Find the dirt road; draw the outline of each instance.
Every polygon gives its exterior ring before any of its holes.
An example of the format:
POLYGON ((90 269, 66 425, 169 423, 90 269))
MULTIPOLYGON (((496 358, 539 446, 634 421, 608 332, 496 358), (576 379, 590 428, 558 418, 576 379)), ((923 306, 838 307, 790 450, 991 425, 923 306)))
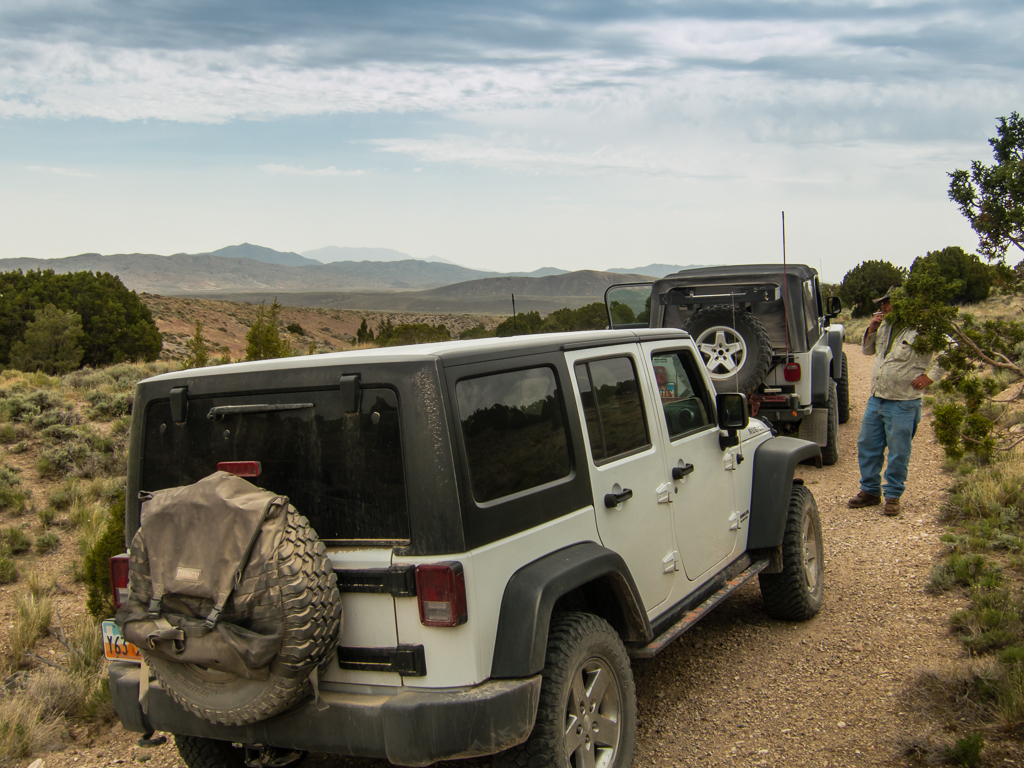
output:
MULTIPOLYGON (((826 589, 823 611, 810 622, 789 625, 766 618, 755 579, 655 660, 634 663, 639 709, 639 730, 635 766, 885 766, 905 764, 901 749, 914 738, 937 734, 943 725, 915 713, 905 693, 921 672, 940 669, 964 657, 960 642, 947 631, 947 619, 957 606, 956 596, 931 597, 925 590, 931 568, 941 550, 937 512, 949 482, 926 415, 914 445, 908 488, 899 518, 885 518, 878 508, 847 510, 845 500, 857 490, 856 441, 871 362, 854 346, 848 346, 853 412, 850 422, 841 428, 841 458, 836 466, 820 469, 800 467, 800 474, 816 497, 822 515, 826 562, 826 589)), ((133 744, 136 737, 117 730, 85 737, 79 748, 45 756, 47 766, 135 764, 141 757, 149 767, 181 765, 171 745, 143 751, 133 744)), ((312 755, 307 764, 327 768, 384 768, 388 763, 312 755)), ((485 764, 484 760, 446 764, 463 768, 485 764)))

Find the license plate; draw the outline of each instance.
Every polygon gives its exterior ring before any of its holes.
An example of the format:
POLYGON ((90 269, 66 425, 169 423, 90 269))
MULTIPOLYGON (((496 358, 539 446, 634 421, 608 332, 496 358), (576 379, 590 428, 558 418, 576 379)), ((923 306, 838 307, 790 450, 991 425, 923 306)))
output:
POLYGON ((136 662, 142 662, 140 651, 135 645, 124 639, 117 624, 111 620, 103 620, 102 625, 104 655, 109 660, 136 662))

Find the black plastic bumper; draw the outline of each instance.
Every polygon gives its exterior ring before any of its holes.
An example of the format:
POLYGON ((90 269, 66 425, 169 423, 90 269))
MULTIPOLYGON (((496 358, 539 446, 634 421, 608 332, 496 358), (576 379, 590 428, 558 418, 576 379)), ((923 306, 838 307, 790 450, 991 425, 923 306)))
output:
POLYGON ((541 686, 541 676, 512 680, 492 680, 470 689, 447 692, 408 690, 393 696, 330 692, 320 692, 327 709, 317 710, 312 700, 291 711, 268 720, 245 726, 220 726, 201 719, 185 711, 168 697, 158 682, 151 682, 147 715, 142 713, 138 700, 140 666, 134 664, 111 662, 109 669, 109 683, 114 705, 125 728, 138 732, 158 731, 216 739, 237 743, 265 745, 352 756, 384 758, 397 765, 422 766, 441 760, 494 754, 524 741, 533 729, 541 686))
POLYGON ((755 417, 767 419, 774 424, 783 423, 796 423, 809 416, 813 409, 809 406, 778 407, 775 403, 770 404, 761 404, 755 417))

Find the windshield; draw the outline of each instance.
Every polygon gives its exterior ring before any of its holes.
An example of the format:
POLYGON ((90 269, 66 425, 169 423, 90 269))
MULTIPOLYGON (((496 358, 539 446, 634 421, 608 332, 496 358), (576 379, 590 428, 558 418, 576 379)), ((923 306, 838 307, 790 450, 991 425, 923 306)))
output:
POLYGON ((364 388, 358 413, 345 414, 337 388, 322 391, 189 399, 186 424, 174 424, 168 401, 154 402, 146 411, 143 453, 142 490, 149 491, 190 484, 216 471, 219 462, 260 462, 260 475, 249 480, 264 489, 287 496, 296 510, 307 517, 322 540, 408 542, 409 531, 397 394, 388 388, 364 388))

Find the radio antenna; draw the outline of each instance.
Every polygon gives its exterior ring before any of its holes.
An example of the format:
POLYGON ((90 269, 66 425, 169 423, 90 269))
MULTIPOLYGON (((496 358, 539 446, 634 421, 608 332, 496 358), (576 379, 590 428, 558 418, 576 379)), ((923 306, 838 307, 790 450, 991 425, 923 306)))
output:
POLYGON ((511 295, 512 300, 513 316, 513 335, 518 335, 516 314, 514 292, 511 295))
POLYGON ((782 210, 782 242, 783 264, 783 293, 784 315, 784 324, 786 336, 786 362, 790 363, 790 348, 788 306, 788 280, 786 254, 785 214, 782 210))

